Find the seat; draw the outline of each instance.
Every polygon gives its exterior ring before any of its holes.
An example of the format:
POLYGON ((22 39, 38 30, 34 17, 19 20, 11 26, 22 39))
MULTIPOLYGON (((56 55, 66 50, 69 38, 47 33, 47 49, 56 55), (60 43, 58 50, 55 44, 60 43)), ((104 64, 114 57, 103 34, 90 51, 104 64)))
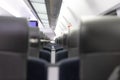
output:
POLYGON ((39 48, 40 44, 40 40, 39 29, 38 27, 31 27, 29 28, 30 32, 30 37, 29 42, 30 40, 30 45, 29 56, 39 58, 39 52, 40 46, 39 48))
POLYGON ((51 52, 52 48, 52 46, 44 46, 43 49, 48 51, 51 52))
POLYGON ((57 51, 56 54, 56 62, 60 62, 58 61, 68 58, 68 51, 64 49, 64 50, 57 51))
POLYGON ((59 66, 59 80, 79 80, 79 65, 80 61, 79 58, 75 57, 77 58, 71 58, 62 60, 56 64, 59 66))
MULTIPOLYGON (((63 47, 57 45, 53 46, 55 47, 55 50, 56 52, 64 49, 63 47)), ((52 48, 52 46, 44 46, 43 49, 51 52, 52 48)))
POLYGON ((52 53, 46 50, 41 49, 39 54, 39 58, 46 60, 46 61, 50 62, 51 54, 52 53))
POLYGON ((93 17, 87 20, 83 19, 81 20, 80 37, 80 42, 79 46, 80 54, 80 80, 107 80, 112 71, 116 66, 120 64, 120 19, 119 17, 111 16, 100 16, 98 17, 93 17))
POLYGON ((46 46, 60 46, 58 44, 54 43, 50 43, 46 44, 46 46))
POLYGON ((26 80, 26 66, 28 47, 28 39, 29 35, 28 28, 27 20, 23 18, 7 17, 3 16, 5 17, 0 16, 0 80, 26 80))
POLYGON ((64 50, 64 48, 60 46, 55 46, 55 51, 57 52, 63 50, 64 50))
MULTIPOLYGON (((39 54, 39 58, 42 59, 43 59, 49 62, 51 61, 51 52, 50 52, 46 50, 41 49, 39 54)), ((56 62, 57 62, 63 59, 68 58, 68 51, 66 50, 63 50, 56 52, 55 56, 56 54, 56 62)))
POLYGON ((44 60, 32 57, 29 57, 27 63, 27 80, 47 80, 47 69, 48 63, 44 60))

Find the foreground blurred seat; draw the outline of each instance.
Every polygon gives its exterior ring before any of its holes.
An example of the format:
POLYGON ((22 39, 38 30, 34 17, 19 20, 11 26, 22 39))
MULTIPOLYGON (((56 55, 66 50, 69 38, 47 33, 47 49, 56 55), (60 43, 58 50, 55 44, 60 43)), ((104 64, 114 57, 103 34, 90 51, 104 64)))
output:
POLYGON ((80 64, 79 58, 70 58, 68 59, 61 60, 58 64, 59 68, 59 80, 79 80, 79 62, 80 64))
POLYGON ((27 59, 28 45, 28 29, 27 20, 23 18, 6 17, 0 17, 0 80, 26 80, 26 63, 27 59))
POLYGON ((94 17, 88 20, 82 20, 81 23, 82 24, 80 30, 80 49, 79 47, 80 53, 80 72, 80 80, 107 80, 112 71, 116 66, 120 64, 120 18, 112 16, 101 16, 97 17, 94 17))
POLYGON ((48 63, 45 61, 44 60, 31 57, 28 58, 27 69, 27 80, 47 80, 47 71, 48 63))

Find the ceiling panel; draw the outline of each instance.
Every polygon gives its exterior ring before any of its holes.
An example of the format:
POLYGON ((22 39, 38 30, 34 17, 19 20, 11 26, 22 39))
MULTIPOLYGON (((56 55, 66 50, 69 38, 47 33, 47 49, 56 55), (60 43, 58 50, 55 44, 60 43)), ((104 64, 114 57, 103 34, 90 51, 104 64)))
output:
POLYGON ((38 14, 38 15, 42 21, 43 18, 44 19, 48 19, 47 14, 38 14))
POLYGON ((45 2, 44 0, 29 0, 32 2, 42 3, 46 3, 45 2))
POLYGON ((51 28, 54 29, 55 29, 57 20, 58 18, 61 6, 62 0, 45 0, 47 6, 48 16, 49 21, 50 25, 51 28))
POLYGON ((33 6, 37 12, 46 13, 47 12, 46 9, 45 4, 36 3, 32 3, 33 6))
POLYGON ((30 2, 34 9, 38 17, 44 26, 45 28, 46 26, 49 27, 49 23, 48 16, 46 8, 45 0, 30 0, 30 2))
POLYGON ((44 23, 49 23, 48 20, 40 20, 44 23))

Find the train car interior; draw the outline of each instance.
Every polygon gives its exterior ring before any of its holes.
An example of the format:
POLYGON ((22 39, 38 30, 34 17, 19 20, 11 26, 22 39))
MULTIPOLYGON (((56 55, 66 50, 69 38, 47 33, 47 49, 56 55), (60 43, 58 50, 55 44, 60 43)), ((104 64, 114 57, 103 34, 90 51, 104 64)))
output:
POLYGON ((0 0, 0 80, 120 80, 120 22, 120 0, 0 0))

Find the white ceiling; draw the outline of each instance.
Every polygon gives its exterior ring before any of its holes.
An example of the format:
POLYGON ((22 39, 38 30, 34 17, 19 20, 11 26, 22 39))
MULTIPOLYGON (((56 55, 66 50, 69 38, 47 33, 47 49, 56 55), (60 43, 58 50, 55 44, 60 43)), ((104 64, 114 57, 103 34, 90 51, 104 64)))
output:
POLYGON ((74 29, 74 27, 80 27, 80 21, 82 16, 97 16, 105 13, 111 11, 109 10, 113 10, 116 9, 120 7, 120 0, 63 0, 62 6, 61 9, 58 20, 57 25, 55 31, 55 32, 57 36, 61 36, 63 34, 67 32, 69 32, 69 30, 68 26, 72 25, 71 26, 70 30, 74 29), (64 30, 66 31, 63 31, 64 30))
MULTIPOLYGON (((35 19, 36 21, 36 18, 33 14, 28 7, 24 2, 23 0, 0 0, 0 7, 11 14, 16 17, 25 17, 29 19, 35 19)), ((1 9, 0 8, 0 10, 1 10, 1 9)))
MULTIPOLYGON (((27 0, 0 0, 0 16, 10 16, 21 17, 25 17, 29 20, 38 20, 35 14, 31 8, 27 3, 26 5, 27 0)), ((54 31, 49 27, 48 22, 49 21, 43 20, 42 20, 44 24, 44 26, 48 26, 47 27, 43 27, 42 23, 39 21, 39 26, 40 30, 44 32, 45 34, 46 32, 46 35, 52 38, 53 38, 54 35, 55 37, 54 31)), ((46 6, 41 5, 38 5, 41 7, 42 6, 42 8, 40 9, 39 10, 41 14, 38 14, 42 17, 40 18, 47 18, 47 16, 41 13, 45 12, 46 14, 46 10, 45 9, 41 9, 46 6)), ((37 2, 38 1, 42 1, 39 3, 44 3, 44 0, 35 0, 37 2)), ((30 0, 32 1, 34 0, 32 0, 30 0)), ((37 5, 36 7, 38 7, 37 5)))

